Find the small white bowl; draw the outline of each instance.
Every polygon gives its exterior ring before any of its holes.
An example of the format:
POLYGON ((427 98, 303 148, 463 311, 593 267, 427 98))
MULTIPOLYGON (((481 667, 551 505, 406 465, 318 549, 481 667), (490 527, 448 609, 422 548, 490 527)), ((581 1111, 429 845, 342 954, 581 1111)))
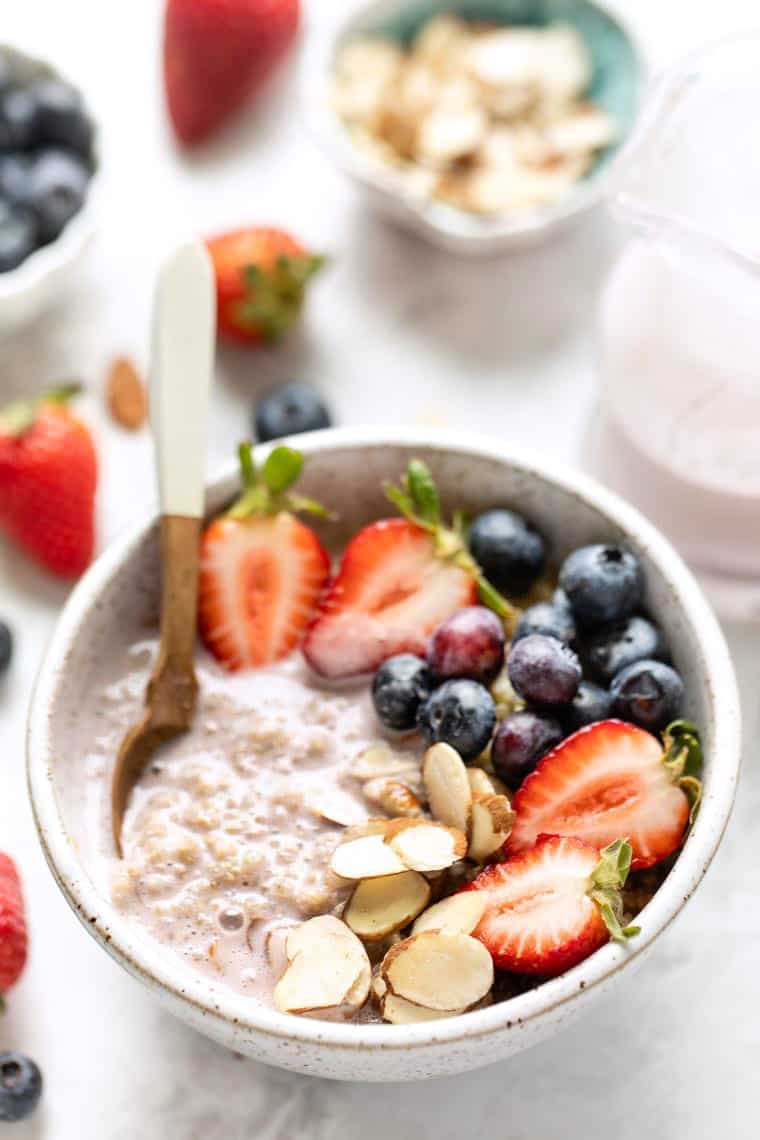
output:
MULTIPOLYGON (((157 610, 159 589, 157 520, 152 520, 110 547, 78 585, 64 610, 41 671, 31 705, 28 729, 28 775, 34 813, 45 855, 63 893, 90 934, 172 1012, 207 1035, 240 1052, 281 1067, 331 1078, 377 1081, 410 1080, 468 1070, 500 1060, 553 1033, 585 1009, 643 958, 695 891, 717 849, 731 812, 739 766, 740 732, 738 696, 731 662, 717 622, 689 571, 664 538, 632 508, 582 475, 557 467, 534 454, 513 452, 486 438, 434 432, 338 429, 296 437, 307 459, 303 490, 340 511, 342 536, 389 511, 381 490, 382 479, 395 479, 415 455, 430 463, 449 513, 456 505, 472 511, 507 503, 524 512, 549 537, 555 557, 589 540, 622 539, 641 556, 647 573, 647 605, 665 630, 688 691, 686 712, 702 729, 705 755, 704 798, 698 818, 669 876, 637 919, 642 932, 625 947, 611 942, 569 972, 507 1001, 451 1019, 411 1026, 337 1024, 281 1014, 202 976, 117 911, 107 893, 98 889, 83 862, 75 828, 69 829, 69 805, 81 794, 61 773, 82 770, 75 756, 65 765, 65 726, 98 682, 98 664, 116 647, 131 643, 147 615, 157 610)), ((209 487, 209 511, 219 510, 237 492, 238 474, 232 471, 209 487)))
MULTIPOLYGON (((96 165, 88 186, 87 196, 83 206, 67 224, 55 240, 37 250, 16 268, 0 274, 0 336, 4 336, 32 320, 62 295, 79 265, 96 231, 97 201, 99 186, 99 165, 97 161, 97 124, 88 105, 88 113, 93 120, 96 130, 95 143, 96 165)), ((71 82, 50 64, 8 45, 0 45, 0 51, 11 57, 18 72, 29 79, 55 77, 71 82)))
POLYGON ((626 139, 637 110, 644 73, 642 56, 628 28, 603 5, 587 0, 555 0, 549 5, 540 0, 365 0, 329 26, 314 27, 306 54, 302 98, 306 122, 315 139, 328 158, 350 178, 370 206, 438 246, 463 255, 489 255, 534 244, 572 223, 604 197, 611 156, 626 139), (581 32, 594 57, 595 75, 591 92, 614 116, 620 125, 621 137, 597 162, 591 172, 554 205, 483 218, 440 202, 414 195, 390 168, 386 170, 356 146, 330 104, 329 82, 338 50, 345 42, 362 35, 385 34, 398 39, 439 12, 504 24, 570 22, 581 32))

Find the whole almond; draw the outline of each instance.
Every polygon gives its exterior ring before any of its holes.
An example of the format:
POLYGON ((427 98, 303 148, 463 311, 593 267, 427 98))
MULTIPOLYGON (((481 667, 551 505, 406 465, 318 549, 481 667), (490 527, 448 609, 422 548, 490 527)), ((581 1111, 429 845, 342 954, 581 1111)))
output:
POLYGON ((118 357, 112 364, 107 377, 106 394, 107 405, 113 418, 120 426, 132 431, 138 430, 145 421, 147 413, 147 397, 143 383, 133 363, 127 357, 118 357))

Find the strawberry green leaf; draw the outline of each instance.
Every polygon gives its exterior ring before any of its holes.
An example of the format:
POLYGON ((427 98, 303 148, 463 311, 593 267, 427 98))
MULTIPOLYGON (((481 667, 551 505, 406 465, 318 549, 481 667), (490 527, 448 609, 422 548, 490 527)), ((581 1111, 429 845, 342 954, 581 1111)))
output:
POLYGON ((619 891, 625 884, 630 868, 632 857, 632 848, 627 839, 620 839, 610 844, 601 851, 599 861, 591 877, 588 895, 596 904, 612 939, 621 943, 638 933, 641 928, 634 926, 621 926, 622 902, 619 891))
POLYGON ((285 498, 286 505, 291 511, 307 513, 323 519, 332 520, 337 517, 335 513, 330 511, 316 500, 294 493, 289 493, 285 498))
POLYGON ((675 776, 695 776, 702 770, 703 754, 699 730, 693 723, 685 720, 676 720, 667 726, 663 734, 665 752, 664 763, 675 776))
POLYGON ((46 404, 65 405, 68 401, 81 392, 83 386, 74 382, 62 384, 46 391, 37 397, 14 401, 0 411, 0 430, 11 436, 20 436, 32 426, 36 419, 40 408, 46 404))
POLYGON ((263 465, 261 474, 266 487, 275 495, 283 492, 293 485, 299 477, 302 471, 304 462, 302 453, 286 446, 279 446, 272 450, 263 465))
POLYGON ((238 448, 238 454, 241 473, 241 479, 244 487, 251 488, 255 486, 257 482, 257 472, 253 454, 253 449, 251 443, 246 441, 241 443, 238 448))
POLYGON ((424 462, 417 459, 412 459, 408 466, 405 482, 418 517, 428 524, 439 525, 441 521, 440 502, 438 492, 430 470, 424 462))

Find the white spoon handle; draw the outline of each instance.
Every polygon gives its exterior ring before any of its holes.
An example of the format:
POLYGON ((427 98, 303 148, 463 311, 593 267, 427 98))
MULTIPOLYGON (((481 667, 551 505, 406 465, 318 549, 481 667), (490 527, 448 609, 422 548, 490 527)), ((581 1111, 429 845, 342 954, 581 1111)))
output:
POLYGON ((209 394, 213 371, 216 330, 215 290, 213 268, 204 246, 198 242, 189 242, 177 248, 159 272, 154 302, 150 388, 151 421, 154 439, 161 514, 198 518, 202 517, 204 505, 206 434, 209 394))

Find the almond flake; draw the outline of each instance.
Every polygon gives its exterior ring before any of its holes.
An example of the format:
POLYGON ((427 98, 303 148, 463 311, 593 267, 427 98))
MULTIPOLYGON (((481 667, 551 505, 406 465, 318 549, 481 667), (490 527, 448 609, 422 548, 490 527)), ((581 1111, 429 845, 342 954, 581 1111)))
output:
POLYGON ((471 767, 466 770, 473 799, 476 794, 489 795, 493 794, 495 789, 490 776, 484 769, 477 767, 471 767))
POLYGON ((314 815, 331 823, 346 827, 362 823, 367 819, 366 811, 358 804, 354 798, 338 789, 316 792, 307 798, 306 806, 314 815))
POLYGON ((501 795, 475 795, 472 807, 472 825, 468 856, 476 862, 484 862, 499 849, 510 834, 515 817, 508 797, 501 795))
POLYGON ((343 844, 353 840, 375 835, 385 836, 392 821, 384 817, 371 817, 359 823, 347 827, 341 838, 343 844))
POLYGON ((433 18, 423 26, 413 42, 412 58, 424 63, 441 75, 454 74, 459 68, 465 51, 470 41, 470 33, 466 23, 448 15, 442 15, 433 18))
POLYGON ((424 1008, 394 994, 387 993, 381 1003, 381 1012, 384 1019, 392 1024, 405 1025, 438 1020, 465 1012, 464 1009, 453 1011, 443 1011, 424 1008))
POLYGON ((466 767, 458 753, 449 744, 437 743, 428 749, 423 759, 422 773, 431 812, 435 819, 466 834, 469 828, 472 796, 466 767))
POLYGON ((385 842, 408 869, 424 872, 435 872, 445 870, 466 854, 467 842, 463 832, 431 822, 409 820, 404 822, 417 825, 391 829, 386 836, 385 842))
POLYGON ((357 1009, 368 997, 371 974, 370 964, 361 942, 341 921, 333 916, 325 915, 307 921, 289 931, 286 942, 286 950, 289 964, 274 990, 274 999, 278 1009, 284 1012, 303 1013, 348 1005, 357 1009))
POLYGON ((369 802, 386 810, 391 815, 412 818, 422 816, 422 807, 419 800, 407 783, 398 778, 380 777, 367 782, 362 789, 364 795, 369 802))
POLYGON ((420 123, 418 139, 418 152, 420 160, 433 166, 441 166, 465 157, 476 151, 485 136, 487 125, 485 114, 479 107, 433 109, 420 123))
POLYGON ((382 974, 390 992, 426 1009, 455 1012, 469 1008, 484 998, 493 985, 494 973, 492 957, 480 941, 463 934, 446 934, 436 931, 427 931, 412 936, 399 943, 388 952, 382 966, 382 974))
POLYGON ((370 780, 375 778, 399 775, 408 772, 419 772, 419 766, 415 758, 410 754, 396 753, 387 744, 379 743, 368 746, 352 762, 351 773, 360 780, 370 780))
POLYGON ((406 872, 409 868, 396 852, 387 844, 381 834, 377 834, 351 840, 338 846, 332 856, 331 865, 332 871, 341 878, 352 880, 369 879, 406 872))
POLYGON ((125 357, 120 357, 113 361, 108 374, 106 386, 106 401, 112 417, 120 426, 132 431, 138 430, 144 424, 147 414, 147 395, 142 381, 132 361, 125 357))
POLYGON ((556 154, 564 156, 578 156, 599 150, 611 144, 615 137, 615 127, 610 117, 603 110, 586 105, 576 112, 553 123, 546 131, 548 147, 556 154))
POLYGON ((387 986, 381 974, 378 973, 373 976, 371 983, 371 990, 373 998, 377 1003, 381 1003, 387 992, 387 986))
POLYGON ((431 890, 425 878, 414 870, 402 874, 370 879, 360 882, 356 888, 343 913, 343 920, 358 937, 366 941, 380 941, 406 926, 424 910, 430 900, 431 890))
POLYGON ((475 890, 461 892, 450 896, 433 905, 421 914, 414 924, 412 934, 435 930, 448 934, 471 934, 482 918, 486 903, 484 892, 475 890))

